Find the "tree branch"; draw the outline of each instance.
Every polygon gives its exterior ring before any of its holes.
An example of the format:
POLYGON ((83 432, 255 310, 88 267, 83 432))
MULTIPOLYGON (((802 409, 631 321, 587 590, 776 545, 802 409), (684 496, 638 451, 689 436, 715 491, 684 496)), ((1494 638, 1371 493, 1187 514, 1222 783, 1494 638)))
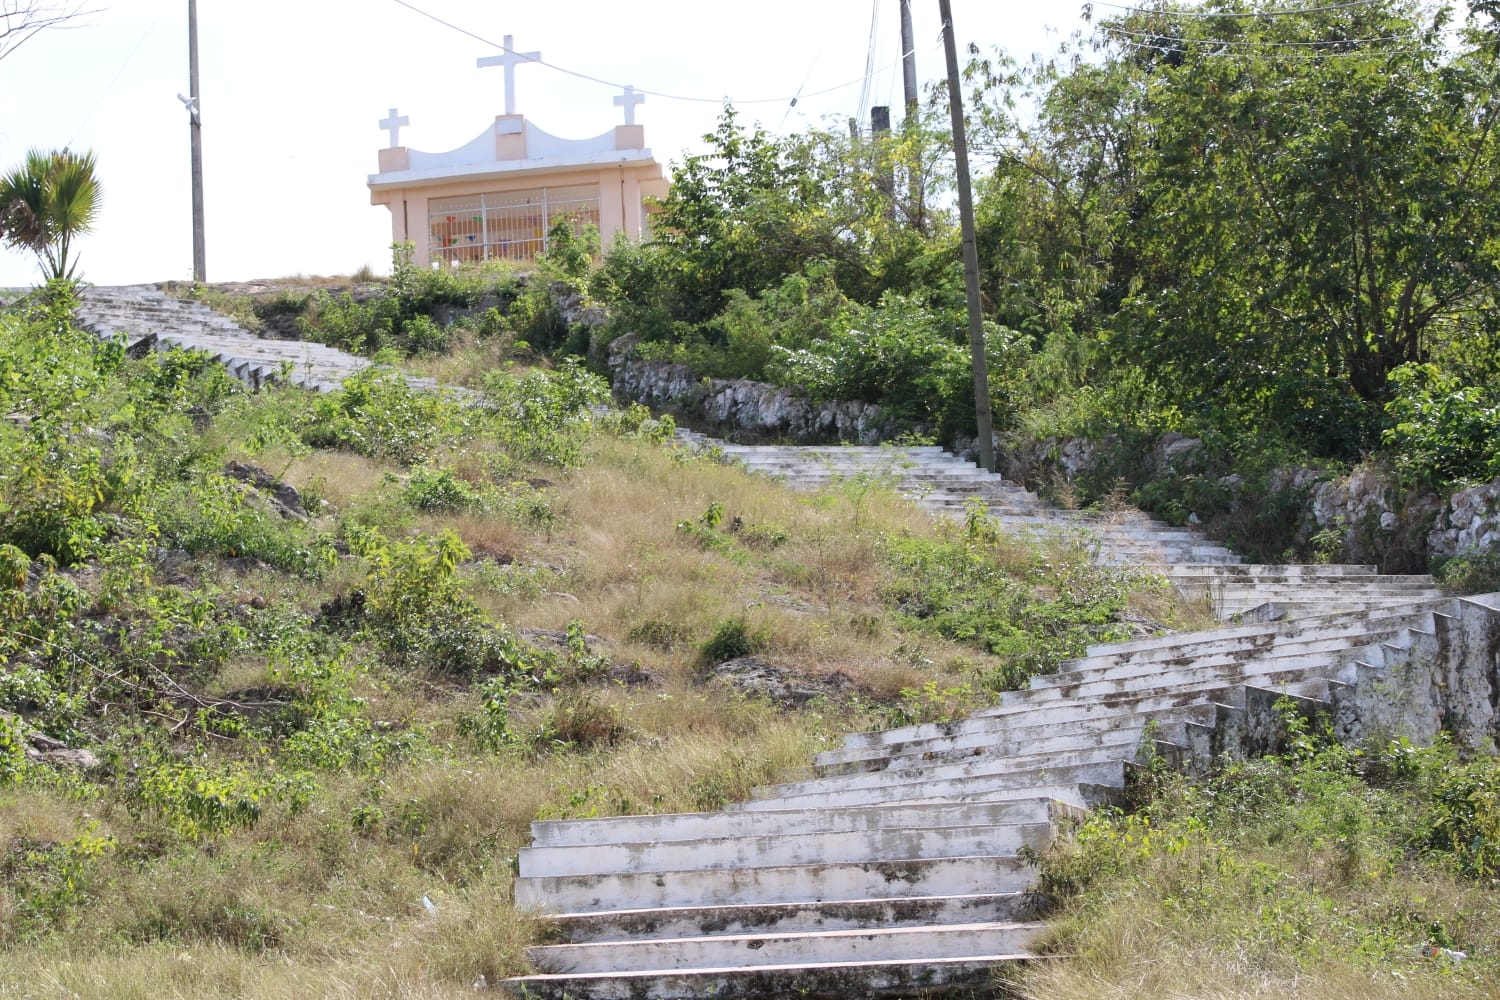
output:
POLYGON ((0 0, 0 59, 5 58, 38 33, 46 29, 64 26, 70 22, 99 12, 99 8, 84 10, 82 0, 0 0))

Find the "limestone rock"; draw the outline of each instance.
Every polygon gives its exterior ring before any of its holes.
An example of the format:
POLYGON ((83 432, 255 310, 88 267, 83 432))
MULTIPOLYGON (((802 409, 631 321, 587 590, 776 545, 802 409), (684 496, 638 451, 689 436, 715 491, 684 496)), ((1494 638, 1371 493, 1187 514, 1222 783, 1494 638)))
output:
POLYGON ((28 761, 62 767, 76 768, 82 770, 91 770, 99 767, 102 763, 97 756, 90 751, 81 749, 37 750, 29 747, 25 752, 28 761))
POLYGON ((1170 469, 1185 468, 1191 465, 1194 459, 1203 448, 1203 443, 1201 439, 1187 437, 1174 431, 1166 434, 1161 438, 1153 452, 1152 459, 1157 469, 1164 471, 1170 469))
POLYGON ((231 460, 225 467, 225 474, 237 480, 251 485, 259 492, 269 494, 270 507, 284 518, 305 521, 307 517, 300 494, 294 487, 281 481, 259 467, 231 460))
POLYGON ((621 398, 676 413, 737 438, 788 438, 805 442, 846 442, 875 445, 891 435, 893 428, 878 405, 855 401, 812 402, 800 390, 743 379, 730 380, 701 378, 685 365, 643 360, 634 354, 635 334, 612 341, 608 350, 614 392, 621 398))
POLYGON ((1500 549, 1500 478, 1492 482, 1463 490, 1452 495, 1443 514, 1437 518, 1428 537, 1429 550, 1435 555, 1449 557, 1465 553, 1500 549))
POLYGON ((708 676, 714 681, 725 684, 750 695, 764 698, 788 707, 800 706, 818 697, 834 695, 847 690, 852 684, 848 677, 840 672, 818 677, 774 664, 755 656, 745 656, 717 664, 708 669, 708 676))

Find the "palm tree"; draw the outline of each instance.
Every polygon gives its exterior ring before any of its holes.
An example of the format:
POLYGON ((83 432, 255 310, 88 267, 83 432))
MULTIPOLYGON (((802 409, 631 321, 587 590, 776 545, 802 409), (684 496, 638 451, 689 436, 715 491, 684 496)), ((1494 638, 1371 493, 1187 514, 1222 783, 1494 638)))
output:
POLYGON ((49 280, 72 280, 77 260, 70 261, 73 238, 91 228, 100 203, 100 186, 95 176, 95 159, 92 153, 77 154, 66 149, 48 153, 33 148, 28 153, 24 164, 0 178, 0 236, 9 247, 35 252, 49 280))

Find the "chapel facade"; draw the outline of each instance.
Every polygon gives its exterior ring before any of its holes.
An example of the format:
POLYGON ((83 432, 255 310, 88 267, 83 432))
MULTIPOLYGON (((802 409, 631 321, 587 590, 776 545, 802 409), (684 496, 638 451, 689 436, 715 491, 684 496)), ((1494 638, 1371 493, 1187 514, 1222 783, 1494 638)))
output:
POLYGON ((506 111, 472 141, 446 153, 427 153, 400 144, 400 130, 410 122, 393 108, 380 126, 391 134, 389 147, 379 151, 379 172, 368 177, 372 204, 387 206, 392 218, 392 241, 413 243, 415 264, 426 267, 492 260, 527 262, 548 249, 548 234, 560 220, 570 223, 576 234, 593 225, 605 250, 621 234, 638 241, 649 228, 648 199, 664 197, 668 186, 661 167, 645 144, 644 127, 635 122, 635 108, 646 99, 629 86, 613 102, 624 110, 625 123, 591 139, 567 140, 543 131, 515 111, 514 67, 540 58, 540 52, 517 53, 510 35, 506 35, 503 55, 478 59, 478 66, 504 66, 506 111))

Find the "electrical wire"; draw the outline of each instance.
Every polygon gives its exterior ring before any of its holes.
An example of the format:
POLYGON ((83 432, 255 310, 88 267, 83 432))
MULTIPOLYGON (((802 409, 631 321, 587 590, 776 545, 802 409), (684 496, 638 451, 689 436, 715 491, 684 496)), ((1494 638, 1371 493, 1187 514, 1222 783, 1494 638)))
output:
POLYGON ((872 0, 872 10, 870 34, 867 50, 867 57, 862 88, 857 103, 854 115, 856 120, 863 121, 868 106, 875 69, 878 35, 880 0, 872 0))
POLYGON ((150 23, 128 55, 108 85, 103 90, 93 106, 81 122, 73 135, 65 146, 70 148, 110 93, 145 41, 157 25, 160 19, 156 19, 150 23))
MULTIPOLYGON (((1206 48, 1240 48, 1263 49, 1291 48, 1296 49, 1325 49, 1337 52, 1336 46, 1362 45, 1374 43, 1409 40, 1405 35, 1388 35, 1375 37, 1311 41, 1271 41, 1216 39, 1167 39, 1206 48)), ((1113 34, 1151 40, 1162 39, 1160 35, 1128 30, 1109 25, 1100 25, 1101 29, 1113 34)))
POLYGON ((807 73, 797 91, 790 100, 782 120, 777 129, 778 133, 783 129, 792 111, 796 106, 823 52, 823 48, 820 48, 814 57, 807 73))
MULTIPOLYGON (((1322 50, 1302 50, 1300 54, 1278 53, 1274 57, 1281 62, 1321 62, 1329 58, 1340 57, 1383 57, 1407 55, 1422 56, 1433 56, 1439 49, 1431 48, 1326 49, 1322 50)), ((1214 50, 1205 43, 1193 42, 1194 48, 1188 48, 1178 44, 1168 44, 1176 40, 1164 37, 1156 38, 1146 35, 1140 35, 1145 41, 1121 38, 1121 42, 1139 49, 1157 52, 1172 52, 1186 55, 1221 56, 1234 54, 1233 50, 1214 50)))
MULTIPOLYGON (((622 89, 624 85, 554 64, 541 59, 527 58, 524 53, 515 52, 498 43, 441 18, 405 0, 391 1, 460 34, 500 51, 521 56, 528 62, 543 66, 565 75, 617 89, 622 89)), ((787 96, 749 99, 732 99, 727 96, 715 97, 702 97, 670 93, 636 87, 634 92, 666 100, 723 105, 726 101, 738 105, 780 104, 788 102, 791 98, 787 96)), ((809 94, 797 95, 798 99, 816 97, 836 92, 861 83, 864 78, 860 77, 809 94)))
POLYGON ((1127 13, 1178 17, 1225 18, 1271 18, 1334 11, 1369 5, 1377 0, 1352 0, 1348 2, 1304 8, 1285 8, 1255 12, 1221 12, 1149 8, 1104 2, 1104 0, 1091 0, 1092 5, 1123 11, 1127 13))

